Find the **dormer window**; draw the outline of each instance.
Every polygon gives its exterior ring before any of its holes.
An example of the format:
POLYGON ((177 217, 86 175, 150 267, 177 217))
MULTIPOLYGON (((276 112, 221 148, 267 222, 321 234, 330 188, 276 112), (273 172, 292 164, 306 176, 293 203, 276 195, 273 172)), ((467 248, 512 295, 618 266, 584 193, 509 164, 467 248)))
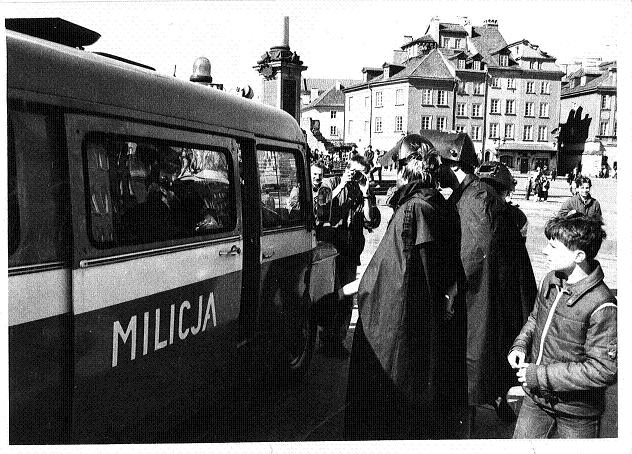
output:
POLYGON ((499 55, 499 62, 500 66, 506 67, 509 66, 509 62, 508 55, 499 55))
POLYGON ((476 60, 477 61, 473 61, 473 69, 476 70, 480 70, 481 68, 481 62, 476 60))
POLYGON ((383 78, 386 79, 389 77, 389 70, 388 66, 383 68, 383 78))
POLYGON ((461 69, 465 69, 465 59, 458 59, 458 68, 461 69))
POLYGON ((461 49, 461 45, 462 39, 456 38, 455 37, 454 44, 454 48, 457 49, 461 49))
POLYGON ((444 37, 443 40, 443 47, 445 48, 449 48, 450 38, 448 37, 444 37))

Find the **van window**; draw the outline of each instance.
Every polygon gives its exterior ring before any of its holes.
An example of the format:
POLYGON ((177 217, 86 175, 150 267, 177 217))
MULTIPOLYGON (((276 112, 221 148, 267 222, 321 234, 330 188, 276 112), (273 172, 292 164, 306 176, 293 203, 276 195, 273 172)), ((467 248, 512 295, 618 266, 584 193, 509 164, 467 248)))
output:
POLYGON ((236 225, 235 193, 232 164, 228 150, 221 148, 169 143, 149 139, 101 134, 89 134, 84 141, 83 148, 87 176, 88 218, 90 239, 96 247, 107 248, 125 245, 138 245, 161 241, 189 238, 232 231, 236 225))
POLYGON ((57 133, 62 126, 54 112, 33 108, 32 112, 9 109, 8 126, 8 241, 9 266, 22 266, 66 261, 70 257, 71 245, 70 207, 65 155, 60 144, 57 133))
POLYGON ((299 154, 286 151, 257 150, 258 165, 260 177, 262 204, 262 222, 264 230, 304 224, 305 216, 305 192, 299 154))

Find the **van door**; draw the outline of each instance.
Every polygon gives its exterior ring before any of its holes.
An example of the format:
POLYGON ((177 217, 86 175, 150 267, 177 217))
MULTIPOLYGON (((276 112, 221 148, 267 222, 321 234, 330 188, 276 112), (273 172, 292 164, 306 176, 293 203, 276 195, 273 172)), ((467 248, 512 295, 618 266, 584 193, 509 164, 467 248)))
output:
POLYGON ((308 366, 315 336, 315 328, 309 324, 309 274, 311 267, 312 233, 311 218, 308 214, 311 210, 311 202, 308 198, 308 166, 303 148, 298 145, 290 145, 269 140, 259 140, 256 151, 261 201, 260 205, 262 225, 261 245, 260 306, 259 317, 267 332, 271 333, 273 344, 277 350, 283 371, 299 377, 308 366))
POLYGON ((201 134, 116 119, 74 114, 65 116, 72 190, 74 245, 72 277, 72 311, 74 326, 74 370, 73 423, 77 442, 180 441, 168 426, 172 421, 191 420, 203 408, 206 419, 214 418, 214 432, 222 432, 222 416, 228 414, 234 377, 243 266, 237 145, 234 139, 211 134, 201 134))

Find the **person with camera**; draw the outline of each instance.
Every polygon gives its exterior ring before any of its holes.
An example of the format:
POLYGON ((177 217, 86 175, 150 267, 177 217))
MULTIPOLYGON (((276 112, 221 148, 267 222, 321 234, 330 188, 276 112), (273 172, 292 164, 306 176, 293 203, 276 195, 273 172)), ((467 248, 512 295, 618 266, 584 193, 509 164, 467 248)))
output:
MULTIPOLYGON (((323 179, 318 196, 329 205, 328 209, 317 210, 317 218, 316 235, 318 240, 332 243, 340 253, 336 258, 336 283, 339 288, 355 280, 361 254, 365 246, 364 229, 371 231, 380 224, 380 214, 375 197, 371 192, 367 174, 369 170, 368 164, 362 156, 356 155, 350 158, 342 175, 323 179)), ((326 311, 320 336, 323 353, 329 356, 348 356, 348 352, 343 345, 352 314, 353 296, 347 296, 335 302, 335 306, 326 311)))

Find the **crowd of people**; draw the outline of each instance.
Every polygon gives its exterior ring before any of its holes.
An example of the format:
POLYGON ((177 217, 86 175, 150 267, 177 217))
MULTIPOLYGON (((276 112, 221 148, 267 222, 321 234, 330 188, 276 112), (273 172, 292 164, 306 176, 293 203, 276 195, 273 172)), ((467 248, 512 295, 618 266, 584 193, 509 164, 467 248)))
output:
MULTIPOLYGON (((465 133, 432 142, 414 133, 402 139, 393 160, 397 173, 397 183, 386 199, 393 212, 382 239, 361 279, 353 284, 364 242, 364 231, 376 228, 382 220, 369 182, 375 170, 373 150, 366 149, 363 156, 351 150, 342 176, 323 178, 324 168, 316 161, 312 167, 317 239, 333 243, 339 251, 336 264, 338 291, 328 298, 320 340, 325 353, 348 354, 343 345, 351 315, 353 293, 357 291, 358 315, 350 357, 345 418, 345 437, 349 440, 470 438, 478 405, 491 404, 503 421, 517 418, 504 398, 517 379, 527 393, 516 421, 514 438, 544 438, 552 436, 582 438, 598 437, 605 388, 617 380, 616 299, 603 281, 603 271, 595 258, 605 236, 599 203, 590 196, 591 179, 575 176, 576 194, 563 204, 557 216, 547 222, 544 233, 549 243, 544 250, 551 268, 538 290, 525 242, 528 217, 507 199, 517 183, 501 162, 480 166, 473 145, 465 133), (438 188, 451 188, 451 195, 446 199, 438 188)), ((531 182, 539 200, 548 199, 547 173, 538 168, 531 182)))

